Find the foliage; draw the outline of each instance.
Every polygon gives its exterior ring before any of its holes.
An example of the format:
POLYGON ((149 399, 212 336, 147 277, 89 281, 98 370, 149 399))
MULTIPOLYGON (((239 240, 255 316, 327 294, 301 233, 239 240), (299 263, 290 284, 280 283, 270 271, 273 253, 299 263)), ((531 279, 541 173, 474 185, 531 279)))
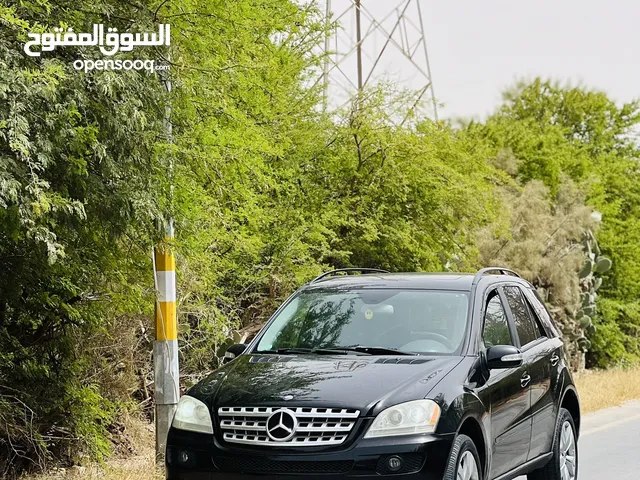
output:
POLYGON ((604 291, 616 298, 632 298, 638 295, 638 247, 637 236, 640 220, 638 209, 640 202, 640 172, 637 167, 640 155, 635 140, 635 127, 640 121, 640 105, 635 101, 619 107, 603 93, 577 88, 562 88, 552 83, 537 80, 528 85, 522 84, 505 94, 506 103, 499 113, 488 122, 493 131, 492 135, 501 137, 500 142, 511 149, 520 162, 518 176, 520 180, 539 179, 555 191, 561 174, 566 174, 579 183, 587 194, 587 201, 603 214, 603 226, 599 234, 599 241, 604 253, 612 258, 614 267, 605 278, 604 291))
POLYGON ((49 460, 75 460, 82 451, 98 459, 112 449, 108 427, 114 418, 115 406, 98 391, 97 385, 83 380, 87 359, 81 347, 86 336, 96 332, 110 315, 138 309, 141 296, 138 292, 149 269, 148 252, 154 233, 153 220, 158 211, 158 199, 150 194, 160 180, 153 143, 161 130, 162 89, 156 81, 150 82, 136 71, 83 73, 72 69, 74 54, 84 58, 96 53, 81 48, 73 51, 62 49, 51 55, 28 57, 21 51, 28 31, 49 31, 55 26, 72 26, 81 31, 107 11, 114 16, 113 25, 124 29, 139 12, 118 2, 105 3, 92 14, 64 2, 4 2, 0 8, 0 169, 0 365, 0 395, 3 421, 0 433, 0 471, 7 475, 35 465, 41 467, 49 460))
POLYGON ((328 151, 308 167, 312 184, 305 189, 318 198, 313 209, 334 215, 327 226, 331 228, 333 251, 328 259, 335 266, 383 267, 396 271, 423 271, 442 270, 449 259, 458 258, 461 267, 474 265, 475 260, 473 238, 474 231, 491 221, 496 207, 490 183, 496 172, 484 162, 484 158, 448 128, 440 128, 431 122, 425 122, 415 127, 397 127, 390 125, 383 113, 383 101, 393 94, 382 90, 363 93, 345 114, 343 123, 333 128, 328 151))
POLYGON ((321 119, 315 108, 318 101, 317 91, 304 87, 309 71, 318 61, 309 53, 320 33, 320 24, 313 8, 303 8, 292 2, 267 0, 260 2, 217 2, 189 1, 167 4, 158 12, 182 35, 172 50, 172 73, 175 77, 172 116, 174 128, 175 187, 174 206, 177 228, 180 326, 184 345, 182 363, 187 373, 201 373, 204 368, 217 366, 212 354, 234 328, 262 319, 289 293, 305 279, 319 271, 315 258, 326 248, 313 212, 304 208, 305 193, 299 187, 300 161, 322 142, 321 119), (209 18, 216 18, 214 29, 209 18))
POLYGON ((591 215, 592 209, 585 206, 583 197, 572 181, 566 179, 558 188, 558 193, 550 198, 550 190, 538 181, 530 181, 521 188, 507 188, 502 191, 504 207, 508 215, 509 229, 506 233, 496 234, 493 226, 486 227, 478 237, 479 258, 482 265, 504 265, 513 268, 537 287, 538 291, 547 304, 567 339, 570 352, 575 353, 588 325, 581 325, 581 280, 579 273, 586 261, 582 241, 585 232, 596 225, 591 215))
POLYGON ((599 302, 600 313, 595 319, 596 330, 591 337, 592 343, 592 352, 588 356, 587 360, 590 365, 604 368, 616 366, 625 366, 636 363, 640 357, 640 304, 636 302, 621 302, 609 299, 604 299, 599 302))
MULTIPOLYGON (((636 101, 619 106, 603 93, 580 88, 562 87, 551 82, 538 79, 528 84, 522 83, 506 92, 504 106, 480 128, 488 140, 498 149, 508 151, 516 160, 515 176, 522 184, 535 179, 544 182, 554 195, 560 187, 564 175, 570 177, 585 194, 586 203, 602 214, 602 222, 597 234, 601 255, 612 259, 612 268, 604 274, 599 297, 614 299, 623 303, 635 300, 640 292, 640 244, 637 240, 640 232, 640 155, 634 133, 640 119, 640 104, 636 101)), ((595 356, 601 355, 608 358, 608 353, 599 349, 605 346, 601 343, 593 348, 595 356)))

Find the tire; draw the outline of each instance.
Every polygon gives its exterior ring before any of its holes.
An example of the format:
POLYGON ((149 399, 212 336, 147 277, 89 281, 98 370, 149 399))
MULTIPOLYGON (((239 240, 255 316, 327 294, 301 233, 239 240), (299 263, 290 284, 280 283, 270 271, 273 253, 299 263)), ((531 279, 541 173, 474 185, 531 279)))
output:
POLYGON ((565 409, 561 407, 554 433, 552 450, 553 456, 545 466, 527 475, 528 480, 578 480, 578 450, 576 436, 576 431, 573 419, 570 413, 565 409), (570 428, 570 439, 572 443, 567 442, 570 428))
POLYGON ((453 444, 447 464, 443 480, 483 480, 482 468, 477 449, 471 438, 465 435, 458 435, 453 444))

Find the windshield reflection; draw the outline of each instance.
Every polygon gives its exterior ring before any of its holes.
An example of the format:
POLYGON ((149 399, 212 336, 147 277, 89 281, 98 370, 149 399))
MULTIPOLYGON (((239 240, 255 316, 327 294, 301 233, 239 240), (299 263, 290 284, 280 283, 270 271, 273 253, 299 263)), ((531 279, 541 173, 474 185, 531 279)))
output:
POLYGON ((350 353, 387 354, 409 352, 421 354, 456 354, 460 348, 467 323, 468 293, 458 291, 379 289, 346 290, 327 290, 302 292, 283 309, 265 331, 257 346, 257 352, 323 353, 314 351, 350 347, 350 353))

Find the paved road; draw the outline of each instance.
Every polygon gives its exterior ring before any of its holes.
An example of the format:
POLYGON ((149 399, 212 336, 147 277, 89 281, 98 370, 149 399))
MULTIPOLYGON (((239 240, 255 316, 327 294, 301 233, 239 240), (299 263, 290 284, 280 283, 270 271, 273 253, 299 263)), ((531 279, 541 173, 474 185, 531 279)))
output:
MULTIPOLYGON (((640 401, 628 403, 621 407, 607 409, 584 416, 579 443, 579 471, 578 480, 638 480, 640 476, 640 401)), ((520 477, 516 480, 526 480, 526 477, 520 477)))

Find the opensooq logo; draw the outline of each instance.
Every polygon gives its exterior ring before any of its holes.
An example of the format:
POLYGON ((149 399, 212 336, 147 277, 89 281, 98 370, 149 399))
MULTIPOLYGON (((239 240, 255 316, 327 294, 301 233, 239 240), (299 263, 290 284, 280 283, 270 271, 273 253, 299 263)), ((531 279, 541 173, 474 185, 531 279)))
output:
POLYGON ((24 52, 31 57, 39 57, 43 51, 53 51, 59 46, 98 46, 104 55, 111 56, 120 51, 127 52, 138 46, 153 46, 170 45, 170 24, 159 24, 159 33, 118 33, 116 28, 108 28, 105 36, 104 24, 93 24, 93 33, 82 33, 76 34, 71 27, 65 33, 63 28, 55 28, 53 33, 29 33, 28 37, 32 39, 24 45, 24 52), (41 46, 40 51, 34 51, 30 49, 35 46, 41 46))

